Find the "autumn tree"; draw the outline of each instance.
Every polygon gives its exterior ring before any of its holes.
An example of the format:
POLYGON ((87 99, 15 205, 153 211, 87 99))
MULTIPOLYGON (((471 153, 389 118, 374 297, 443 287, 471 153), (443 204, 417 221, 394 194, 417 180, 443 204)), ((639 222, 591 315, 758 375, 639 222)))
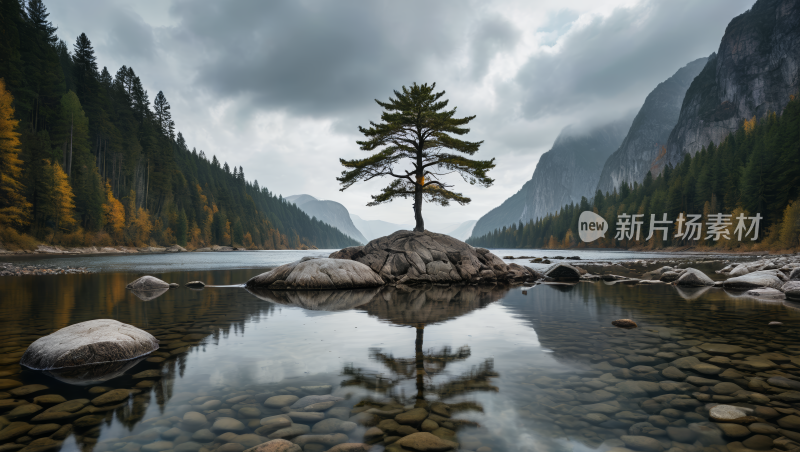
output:
POLYGON ((468 204, 471 199, 451 190, 452 185, 445 182, 442 177, 449 174, 457 174, 470 184, 490 187, 494 181, 485 174, 495 166, 494 160, 474 160, 467 158, 478 152, 482 141, 472 142, 461 140, 453 136, 464 136, 471 130, 465 127, 475 116, 456 118, 456 107, 447 111, 448 100, 441 100, 445 92, 434 92, 436 83, 419 85, 415 83, 409 88, 403 86, 402 91, 394 91, 395 97, 386 102, 375 100, 383 109, 380 123, 370 122, 370 128, 358 127, 366 139, 357 142, 361 150, 375 153, 366 158, 350 160, 340 159, 341 164, 346 168, 338 179, 343 191, 357 182, 370 180, 377 177, 389 176, 395 179, 377 195, 372 195, 372 201, 366 205, 372 206, 389 202, 397 198, 412 198, 416 225, 414 231, 423 232, 422 199, 444 206, 454 201, 462 205, 468 204))
POLYGON ((22 169, 22 162, 19 157, 20 149, 19 134, 16 130, 19 121, 14 119, 13 97, 6 87, 4 79, 0 78, 0 224, 18 227, 28 224, 31 205, 24 196, 24 187, 21 181, 22 169))
POLYGON ((75 206, 74 201, 74 196, 66 174, 60 165, 55 162, 53 162, 46 167, 47 175, 46 177, 51 180, 50 189, 45 196, 45 203, 44 211, 47 217, 54 225, 54 231, 53 238, 59 230, 64 231, 70 231, 75 227, 77 223, 74 217, 75 206))
POLYGON ((114 197, 109 183, 107 182, 105 186, 106 197, 106 201, 103 205, 103 209, 106 227, 114 238, 120 238, 125 226, 125 212, 124 207, 121 202, 114 197))

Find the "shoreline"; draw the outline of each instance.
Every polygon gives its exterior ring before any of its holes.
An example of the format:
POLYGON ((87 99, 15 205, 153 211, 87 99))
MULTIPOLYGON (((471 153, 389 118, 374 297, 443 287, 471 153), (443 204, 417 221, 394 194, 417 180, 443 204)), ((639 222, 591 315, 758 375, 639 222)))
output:
MULTIPOLYGON (((27 256, 25 257, 38 256, 46 256, 50 257, 65 256, 95 256, 118 255, 157 254, 188 253, 221 252, 250 251, 271 251, 273 250, 249 249, 217 245, 190 250, 184 248, 178 245, 174 245, 167 247, 156 247, 152 246, 144 247, 128 247, 124 246, 104 247, 67 247, 44 245, 40 245, 34 250, 8 250, 0 248, 0 260, 6 257, 27 256)), ((313 251, 316 249, 292 249, 290 250, 274 250, 277 251, 313 251)))

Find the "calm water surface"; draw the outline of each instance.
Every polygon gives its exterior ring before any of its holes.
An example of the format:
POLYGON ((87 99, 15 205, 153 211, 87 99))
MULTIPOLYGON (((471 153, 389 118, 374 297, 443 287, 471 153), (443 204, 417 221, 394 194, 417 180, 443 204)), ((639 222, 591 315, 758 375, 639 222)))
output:
MULTIPOLYGON (((107 270, 98 274, 0 278, 0 414, 0 437, 0 450, 179 451, 241 451, 276 433, 262 427, 260 419, 293 411, 263 404, 274 395, 334 395, 335 405, 317 416, 338 419, 325 443, 306 441, 303 451, 325 451, 336 442, 362 442, 368 428, 420 403, 446 402, 451 417, 437 416, 434 435, 460 443, 460 450, 604 451, 616 447, 652 452, 671 449, 731 451, 754 445, 772 450, 774 440, 800 434, 800 423, 793 423, 800 398, 792 398, 791 384, 800 384, 800 309, 786 302, 764 302, 714 289, 686 290, 668 286, 631 286, 598 282, 521 288, 431 287, 403 292, 392 288, 344 292, 249 292, 240 287, 212 288, 196 291, 181 287, 151 299, 127 291, 124 286, 141 274, 147 261, 131 264, 129 256, 89 258, 107 270), (21 368, 17 363, 30 342, 65 326, 95 318, 112 318, 145 329, 160 339, 162 348, 145 359, 99 373, 48 374, 21 368), (775 432, 761 435, 708 422, 708 408, 714 403, 738 404, 752 409, 775 432), (114 388, 134 389, 131 399, 115 404, 97 406, 89 401, 114 388), (36 418, 60 399, 75 400, 77 408, 60 419, 36 418), (611 327, 611 320, 632 317, 640 328, 626 331, 611 327), (190 425, 182 419, 190 411, 204 415, 208 425, 190 425), (230 417, 242 423, 226 427, 217 421, 230 417), (23 433, 8 433, 22 425, 35 426, 23 433), (769 321, 782 321, 783 327, 768 328, 769 321)), ((218 286, 242 283, 262 270, 254 269, 175 271, 156 274, 168 282, 199 280, 218 286)), ((314 421, 293 416, 293 432, 276 435, 327 432, 314 421)), ((171 268, 169 257, 145 256, 157 268, 171 268)), ((402 450, 376 438, 374 450, 402 450)), ((384 421, 387 442, 399 435, 384 421)), ((223 259, 234 259, 241 253, 228 253, 223 259)))

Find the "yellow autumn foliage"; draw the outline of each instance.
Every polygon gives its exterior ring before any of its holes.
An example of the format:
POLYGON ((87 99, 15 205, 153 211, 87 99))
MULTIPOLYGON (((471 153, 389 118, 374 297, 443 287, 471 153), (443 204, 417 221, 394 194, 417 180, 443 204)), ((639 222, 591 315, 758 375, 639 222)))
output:
POLYGON ((745 121, 743 126, 746 133, 746 134, 750 134, 754 129, 756 125, 757 121, 755 116, 754 116, 750 119, 745 121))
POLYGON ((19 121, 14 119, 13 96, 6 88, 4 79, 0 78, 0 224, 21 227, 30 223, 30 217, 31 205, 23 195, 24 187, 21 182, 22 172, 22 162, 19 157, 21 143, 19 139, 20 134, 16 130, 19 121))
POLYGON ((123 204, 113 196, 110 184, 106 182, 105 190, 106 192, 106 201, 103 205, 106 227, 113 236, 116 239, 120 238, 125 226, 125 212, 123 204))
POLYGON ((53 162, 46 167, 52 182, 51 187, 46 197, 46 205, 50 206, 49 216, 54 220, 57 230, 68 231, 72 230, 77 224, 74 215, 75 206, 74 201, 74 195, 66 174, 62 168, 58 163, 53 162))

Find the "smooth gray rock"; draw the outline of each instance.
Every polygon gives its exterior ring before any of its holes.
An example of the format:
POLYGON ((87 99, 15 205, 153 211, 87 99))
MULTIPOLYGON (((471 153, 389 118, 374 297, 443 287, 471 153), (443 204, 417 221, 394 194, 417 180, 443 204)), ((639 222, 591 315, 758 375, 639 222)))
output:
POLYGON ((296 401, 290 406, 291 410, 301 412, 322 411, 332 407, 336 403, 344 400, 343 398, 330 395, 310 395, 302 398, 296 401))
POLYGON ((102 363, 131 360, 150 353, 158 349, 159 340, 145 331, 112 319, 97 319, 71 325, 39 339, 32 343, 22 356, 21 364, 32 369, 48 370, 102 363))
POLYGON ((302 448, 298 445, 283 439, 273 439, 273 440, 266 442, 246 450, 245 452, 302 452, 302 448))
POLYGON ((696 269, 692 268, 687 268, 683 274, 677 279, 676 284, 682 286, 691 286, 695 287, 700 286, 713 286, 715 282, 704 273, 696 269))
MULTIPOLYGON (((791 280, 785 283, 781 288, 781 290, 784 294, 787 299, 792 300, 800 300, 800 281, 795 280, 791 280)), ((793 273, 799 269, 795 269, 793 273)))
POLYGON ((170 284, 152 276, 146 275, 130 283, 126 287, 127 289, 141 291, 151 291, 161 289, 168 289, 170 284))
POLYGON ((291 289, 298 290, 345 289, 367 288, 381 286, 384 282, 379 275, 367 266, 357 261, 339 259, 306 257, 301 260, 280 266, 273 270, 251 278, 247 283, 247 288, 267 288, 273 290, 291 289))
POLYGON ((751 271, 746 264, 740 264, 728 273, 730 277, 736 277, 745 275, 750 273, 751 271))
POLYGON ((724 422, 727 421, 733 421, 750 416, 753 411, 752 409, 742 407, 720 404, 722 405, 717 405, 711 408, 709 412, 709 416, 712 420, 724 422))
POLYGON ((800 267, 798 267, 793 269, 789 275, 789 280, 792 281, 800 281, 800 267))
POLYGON ((665 273, 669 271, 673 271, 675 268, 668 266, 664 266, 654 270, 650 271, 643 274, 642 279, 645 280, 659 280, 661 276, 665 273))
POLYGON ((727 289, 742 290, 748 290, 757 288, 768 287, 780 290, 783 285, 782 281, 776 274, 776 270, 761 270, 741 276, 728 279, 723 283, 723 287, 727 289))
POLYGON ((580 279, 580 270, 573 266, 568 264, 556 264, 545 271, 544 276, 556 281, 576 281, 580 279))

